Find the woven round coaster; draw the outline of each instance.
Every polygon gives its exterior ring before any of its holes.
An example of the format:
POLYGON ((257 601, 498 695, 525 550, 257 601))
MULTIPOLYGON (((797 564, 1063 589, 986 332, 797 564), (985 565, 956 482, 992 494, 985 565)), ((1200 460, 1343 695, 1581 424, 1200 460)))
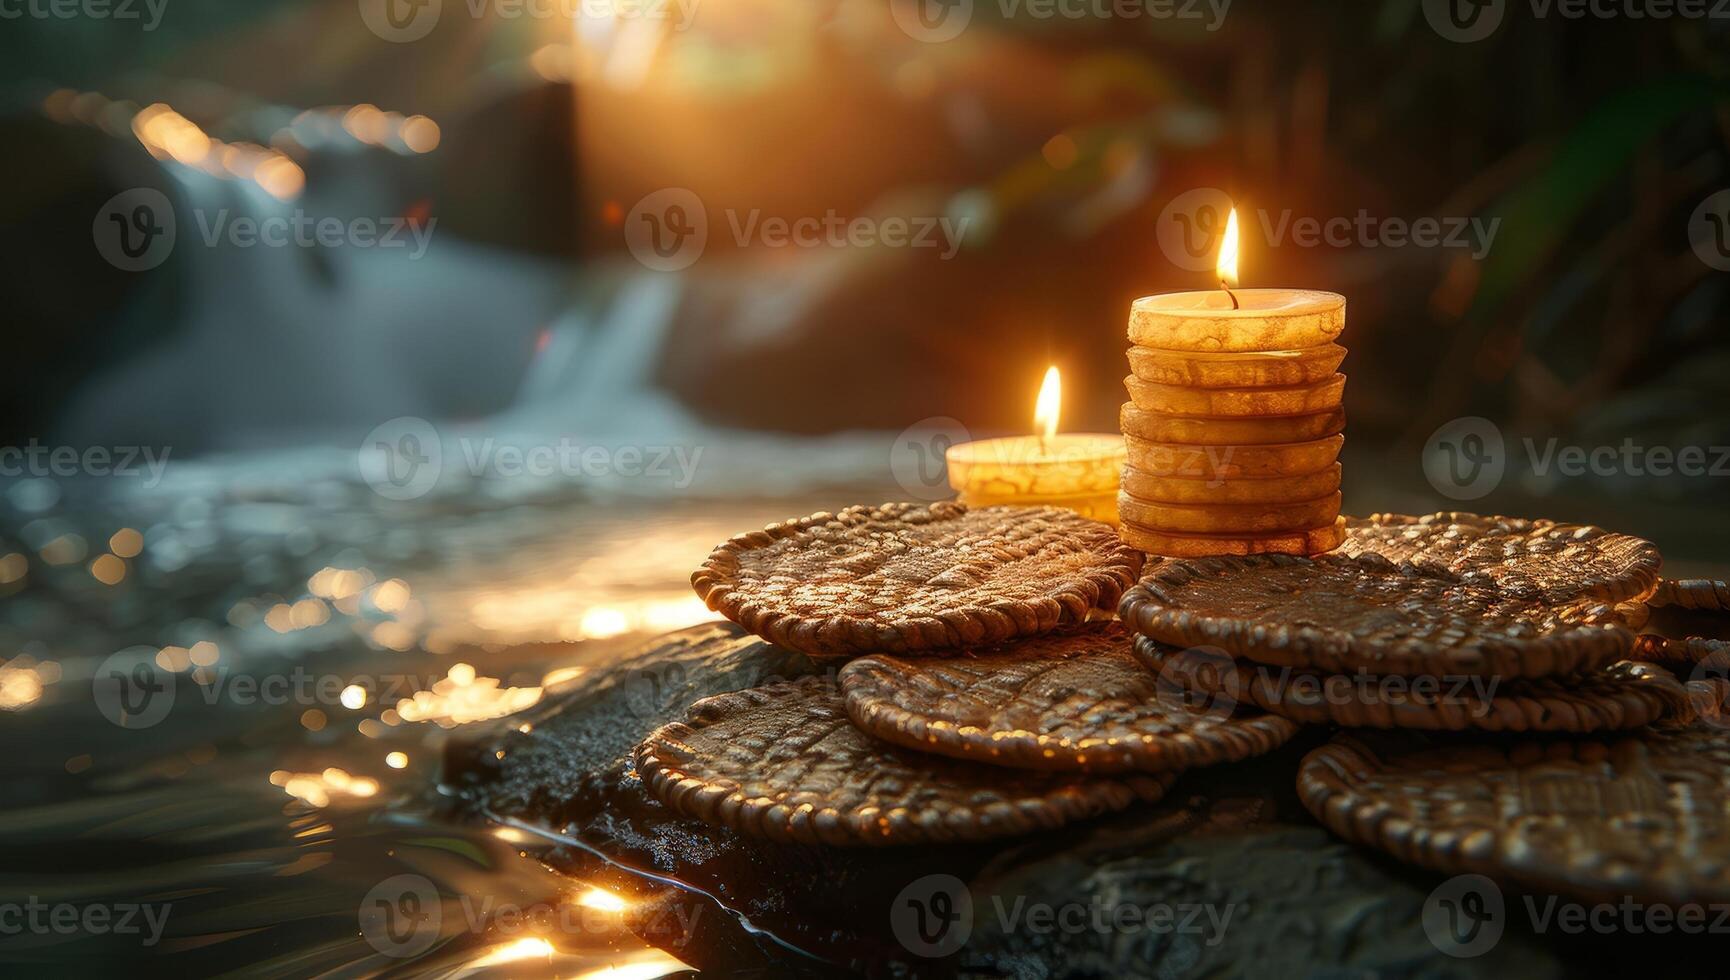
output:
POLYGON ((1667 670, 1648 664, 1620 662, 1602 671, 1565 678, 1507 679, 1502 678, 1332 674, 1239 661, 1216 650, 1169 647, 1142 636, 1134 646, 1137 659, 1159 678, 1217 703, 1221 698, 1246 703, 1297 722, 1352 727, 1460 731, 1584 733, 1632 729, 1665 720, 1693 718, 1693 707, 1688 690, 1667 670))
POLYGON ((1132 374, 1152 383, 1210 388, 1305 385, 1324 381, 1335 374, 1346 356, 1346 347, 1331 343, 1304 349, 1231 353, 1207 353, 1163 350, 1133 345, 1126 351, 1132 374))
POLYGON ((765 639, 812 655, 845 656, 869 652, 893 653, 987 645, 1085 620, 1092 609, 1110 609, 1139 572, 1143 557, 1119 541, 1113 528, 1060 508, 969 507, 946 501, 925 506, 902 504, 849 508, 837 514, 822 513, 737 536, 718 547, 691 579, 695 591, 710 607, 765 639))
POLYGON ((1696 579, 1673 580, 1662 579, 1646 602, 1654 608, 1672 607, 1690 610, 1718 611, 1730 609, 1730 584, 1718 580, 1696 579))
POLYGON ((849 715, 857 726, 878 738, 913 749, 1016 768, 1099 772, 1170 771, 1239 760, 1268 752, 1290 739, 1299 726, 1255 710, 1228 717, 1188 710, 1181 697, 1161 696, 1155 681, 1129 654, 1131 635, 1118 624, 1110 623, 1018 642, 1000 652, 956 659, 865 657, 849 662, 838 677, 849 715))
POLYGON ((1307 808, 1336 835, 1383 850, 1398 859, 1452 874, 1475 873, 1533 889, 1573 895, 1590 901, 1707 902, 1730 900, 1730 730, 1699 724, 1592 738, 1540 739, 1465 744, 1412 733, 1350 733, 1310 753, 1299 768, 1298 789, 1307 808))
POLYGON ((1543 598, 1557 603, 1589 598, 1612 602, 1643 598, 1652 592, 1658 580, 1661 557, 1652 542, 1590 526, 1462 513, 1440 513, 1419 517, 1386 513, 1348 521, 1342 555, 1376 553, 1392 561, 1439 567, 1461 576, 1467 582, 1489 582, 1512 595, 1543 598))
POLYGON ((1394 564, 1376 555, 1300 557, 1261 555, 1162 561, 1123 598, 1119 613, 1131 629, 1165 643, 1184 647, 1217 646, 1232 655, 1274 665, 1376 674, 1535 677, 1594 670, 1627 657, 1634 635, 1615 623, 1613 606, 1559 606, 1466 583, 1444 571, 1394 564))
POLYGON ((688 722, 666 725, 652 733, 636 750, 635 764, 651 796, 685 814, 752 835, 781 841, 845 846, 914 844, 980 840, 1033 833, 1161 797, 1176 774, 1166 773, 1111 778, 1017 771, 966 763, 896 747, 863 734, 849 721, 833 679, 809 677, 700 700, 690 710, 688 722))
POLYGON ((1161 531, 1124 520, 1118 531, 1123 541, 1147 554, 1175 558, 1191 558, 1221 555, 1311 555, 1330 551, 1339 545, 1345 534, 1344 519, 1340 518, 1329 526, 1302 531, 1260 533, 1252 535, 1188 534, 1161 531))
POLYGON ((1669 664, 1691 668, 1697 664, 1720 664, 1730 667, 1730 641, 1700 637, 1671 638, 1656 634, 1647 633, 1636 636, 1630 659, 1644 662, 1669 664))

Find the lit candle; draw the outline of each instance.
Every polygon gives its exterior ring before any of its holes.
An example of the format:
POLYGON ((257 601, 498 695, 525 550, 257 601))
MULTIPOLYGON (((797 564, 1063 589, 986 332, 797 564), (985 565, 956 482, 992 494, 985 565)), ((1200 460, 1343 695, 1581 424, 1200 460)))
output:
POLYGON ((1057 506, 1072 509, 1091 519, 1117 524, 1117 494, 1126 453, 1122 434, 1058 433, 1062 382, 1057 367, 1049 368, 1035 404, 1035 435, 975 441, 949 447, 946 455, 949 483, 969 506, 1057 506))
POLYGON ((1340 543, 1338 454, 1345 421, 1341 403, 1345 377, 1335 371, 1346 351, 1335 343, 1345 327, 1345 298, 1335 293, 1304 289, 1238 288, 1239 232, 1235 209, 1224 229, 1217 266, 1220 289, 1162 294, 1135 299, 1128 321, 1130 374, 1125 383, 1131 397, 1119 418, 1129 446, 1121 509, 1124 540, 1151 553, 1171 555, 1326 551, 1340 543))
POLYGON ((1222 239, 1216 270, 1222 288, 1215 290, 1180 292, 1143 297, 1133 302, 1128 334, 1134 344, 1159 350, 1200 353, 1225 352, 1287 352, 1333 343, 1344 329, 1345 299, 1339 294, 1312 290, 1267 288, 1237 289, 1240 246, 1236 209, 1231 210, 1222 239))
POLYGON ((1249 288, 1179 292, 1139 298, 1132 305, 1129 330, 1130 339, 1139 346, 1163 350, 1199 353, 1222 352, 1286 352, 1333 343, 1344 329, 1345 297, 1335 293, 1293 288, 1249 288))

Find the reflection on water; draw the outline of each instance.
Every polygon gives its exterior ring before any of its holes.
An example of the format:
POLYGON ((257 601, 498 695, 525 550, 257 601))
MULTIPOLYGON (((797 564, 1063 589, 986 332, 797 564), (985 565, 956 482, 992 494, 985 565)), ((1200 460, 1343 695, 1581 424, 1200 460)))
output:
MULTIPOLYGON (((448 670, 447 676, 435 682, 430 689, 416 691, 412 696, 398 701, 395 710, 397 718, 406 723, 433 722, 445 728, 502 717, 527 709, 539 701, 543 692, 542 686, 500 688, 499 678, 479 676, 471 665, 459 662, 448 670)), ((560 668, 560 675, 566 677, 580 676, 580 668, 560 668)))
POLYGON ((353 479, 291 467, 182 470, 179 483, 142 494, 77 481, 0 483, 0 733, 11 748, 0 760, 10 797, 0 827, 0 902, 42 909, 43 925, 0 937, 0 958, 32 968, 64 970, 73 963, 200 975, 244 970, 248 976, 360 975, 653 977, 689 969, 678 956, 683 930, 640 940, 650 900, 616 867, 605 881, 553 873, 538 857, 561 842, 512 827, 455 826, 431 816, 442 743, 462 727, 514 713, 583 678, 637 637, 713 618, 689 593, 688 574, 715 543, 740 529, 836 504, 834 496, 745 505, 686 499, 595 504, 580 487, 527 500, 478 492, 432 498, 408 506, 382 501, 353 479))

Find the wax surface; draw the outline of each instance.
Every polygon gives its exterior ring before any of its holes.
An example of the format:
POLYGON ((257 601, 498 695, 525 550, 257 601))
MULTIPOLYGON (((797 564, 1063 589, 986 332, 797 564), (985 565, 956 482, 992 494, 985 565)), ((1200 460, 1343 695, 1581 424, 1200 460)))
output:
POLYGON ((1332 343, 1345 328, 1345 298, 1335 293, 1302 289, 1259 288, 1251 289, 1193 291, 1142 297, 1132 304, 1128 333, 1134 344, 1161 350, 1200 352, 1280 351, 1315 347, 1332 343), (1237 308, 1232 308, 1232 296, 1236 296, 1237 308))
POLYGON ((1019 496, 1048 497, 1116 491, 1127 450, 1121 434, 1065 434, 1042 439, 1034 436, 1013 437, 965 443, 951 447, 947 453, 949 482, 958 492, 1000 498, 1019 496))
POLYGON ((1198 316, 1253 319, 1274 315, 1301 315, 1327 312, 1344 307, 1345 298, 1339 294, 1325 291, 1285 288, 1241 288, 1231 290, 1231 295, 1236 297, 1238 305, 1235 310, 1225 289, 1189 291, 1159 294, 1135 299, 1132 309, 1137 312, 1166 313, 1181 316, 1198 316))

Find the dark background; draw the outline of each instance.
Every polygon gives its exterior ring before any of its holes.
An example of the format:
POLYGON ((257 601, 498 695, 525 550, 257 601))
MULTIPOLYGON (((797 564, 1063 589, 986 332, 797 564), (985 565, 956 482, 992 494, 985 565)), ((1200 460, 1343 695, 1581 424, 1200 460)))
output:
POLYGON ((1538 18, 1517 3, 1487 40, 1456 44, 1430 28, 1416 0, 1342 4, 1233 3, 1217 32, 1196 21, 1008 18, 986 3, 957 41, 923 45, 898 32, 879 2, 706 0, 687 31, 667 31, 630 78, 573 68, 570 59, 610 51, 547 19, 472 18, 454 1, 426 40, 392 45, 366 31, 351 0, 239 4, 171 0, 156 31, 111 21, 7 21, 3 288, 9 344, 3 429, 7 439, 113 440, 116 422, 189 453, 328 429, 361 431, 394 414, 481 417, 519 400, 540 329, 565 309, 595 307, 641 271, 623 250, 617 215, 653 189, 688 186, 710 205, 791 217, 890 209, 974 214, 987 230, 955 257, 736 246, 719 234, 686 279, 649 378, 712 423, 807 432, 902 427, 925 416, 952 415, 980 428, 1020 428, 1045 359, 1069 370, 1072 427, 1112 427, 1126 304, 1138 294, 1210 284, 1160 257, 1154 225, 1164 204, 1191 187, 1219 186, 1257 207, 1315 217, 1500 217, 1496 246, 1480 261, 1457 250, 1246 245, 1245 283, 1330 288, 1350 296, 1350 412, 1354 445, 1417 444, 1448 418, 1474 413, 1543 437, 1680 444, 1729 440, 1718 368, 1724 364, 1726 282, 1689 249, 1689 214, 1726 181, 1725 21, 1538 18), (353 270, 343 256, 278 261, 268 295, 223 273, 223 259, 188 248, 150 275, 114 271, 90 247, 87 216, 118 188, 185 182, 128 137, 45 115, 41 101, 59 87, 172 106, 219 138, 259 139, 285 111, 363 103, 438 120, 444 136, 436 152, 405 156, 348 142, 295 151, 308 177, 296 205, 316 213, 431 213, 463 288, 453 302, 424 302, 439 287, 397 263, 353 270), (219 316, 232 345, 188 343, 189 323, 219 316), (472 256, 515 268, 515 277, 482 275, 472 256), (267 371, 246 359, 277 351, 267 371))
MULTIPOLYGON (((1537 474, 1519 446, 1730 448, 1730 275, 1730 67, 1730 21, 1548 15, 1502 0, 1499 26, 1479 41, 1449 40, 1435 2, 1234 0, 1215 31, 1202 19, 1011 16, 981 0, 958 38, 926 44, 899 28, 886 0, 700 0, 690 25, 507 15, 449 0, 427 37, 395 44, 367 29, 357 0, 168 0, 161 23, 26 16, 0 3, 0 448, 148 447, 171 456, 164 482, 0 474, 0 729, 8 805, 0 819, 0 891, 87 905, 142 898, 177 903, 164 946, 144 956, 128 937, 25 934, 0 941, 0 958, 56 971, 289 976, 413 971, 361 939, 354 914, 370 888, 411 867, 463 894, 568 896, 571 888, 486 826, 449 826, 419 811, 439 776, 445 726, 388 722, 392 702, 252 704, 198 698, 200 674, 444 680, 457 666, 504 689, 537 688, 575 667, 602 678, 627 645, 709 618, 687 578, 717 541, 775 519, 917 494, 891 448, 954 420, 976 435, 1025 432, 1046 364, 1064 369, 1066 430, 1115 431, 1129 303, 1147 293, 1214 286, 1161 251, 1161 216, 1188 192, 1213 187, 1274 218, 1497 221, 1490 249, 1276 244, 1245 220, 1243 284, 1331 289, 1348 296, 1346 511, 1459 509, 1590 522, 1652 538, 1664 550, 1666 575, 1726 574, 1725 475, 1655 477, 1622 463, 1583 478, 1537 474), (416 500, 391 499, 356 472, 363 439, 409 415, 471 442, 703 448, 701 473, 688 488, 641 480, 451 478, 416 500), (790 219, 892 215, 967 218, 971 232, 951 259, 936 249, 774 247, 732 240, 726 213, 790 219), (202 242, 197 221, 218 214, 406 221, 430 234, 426 252, 321 245, 273 248, 202 242), (688 269, 659 273, 636 259, 624 234, 633 207, 669 187, 695 193, 710 217, 707 249, 688 269), (105 259, 98 229, 109 201, 142 188, 165 194, 179 222, 177 243, 160 266, 132 273, 105 259), (161 725, 128 729, 93 706, 99 667, 119 651, 155 659, 181 692, 161 725), (1425 475, 1437 435, 1478 417, 1505 441, 1505 477, 1469 500, 1425 475), (217 149, 188 164, 133 130, 170 110, 217 149), (295 792, 330 766, 378 782, 375 796, 295 792), (225 171, 228 150, 280 160, 266 180, 225 171), (221 656, 191 669, 192 648, 221 656)), ((567 936, 547 976, 614 965, 636 939, 567 936)), ((491 954, 490 933, 437 953, 448 966, 491 954)), ((1429 941, 1408 928, 1390 946, 1435 965, 1429 941)), ((1375 928, 1355 904, 1313 914, 1375 928)), ((1434 884, 1411 872, 1408 899, 1434 884)))

